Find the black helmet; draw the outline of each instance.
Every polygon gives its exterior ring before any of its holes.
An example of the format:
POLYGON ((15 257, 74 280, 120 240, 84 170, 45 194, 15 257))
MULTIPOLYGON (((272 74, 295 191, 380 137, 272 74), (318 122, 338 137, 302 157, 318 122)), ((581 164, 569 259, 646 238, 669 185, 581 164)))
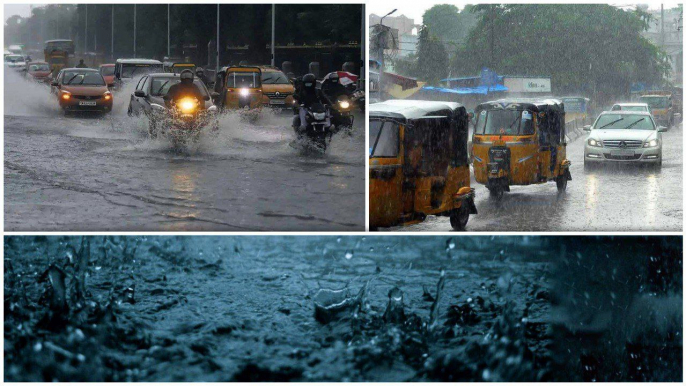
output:
POLYGON ((305 88, 315 88, 316 84, 316 78, 314 74, 310 73, 304 75, 302 79, 303 84, 305 88))
POLYGON ((196 75, 203 74, 204 74, 204 72, 203 68, 199 67, 197 67, 195 71, 196 73, 196 75))
POLYGON ((334 72, 330 74, 329 79, 332 83, 338 83, 339 81, 339 76, 337 72, 334 72))
POLYGON ((192 82, 194 78, 194 76, 193 71, 192 71, 189 69, 184 69, 180 74, 180 78, 182 82, 188 80, 186 81, 192 82))

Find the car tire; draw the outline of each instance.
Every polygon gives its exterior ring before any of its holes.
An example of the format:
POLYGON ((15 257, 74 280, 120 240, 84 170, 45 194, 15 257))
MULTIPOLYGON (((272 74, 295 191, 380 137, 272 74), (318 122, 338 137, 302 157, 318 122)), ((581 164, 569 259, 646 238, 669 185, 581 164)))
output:
POLYGON ((466 227, 469 217, 469 208, 468 210, 467 202, 463 201, 461 207, 457 209, 452 211, 450 215, 450 223, 454 231, 465 231, 466 227))

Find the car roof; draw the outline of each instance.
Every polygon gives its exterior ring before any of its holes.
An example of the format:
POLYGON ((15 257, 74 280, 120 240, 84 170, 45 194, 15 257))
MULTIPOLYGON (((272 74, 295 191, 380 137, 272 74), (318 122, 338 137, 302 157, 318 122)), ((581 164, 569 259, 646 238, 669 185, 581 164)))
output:
POLYGON ((651 113, 650 113, 646 111, 639 111, 619 110, 612 110, 610 111, 604 111, 600 114, 602 115, 609 114, 632 115, 644 115, 651 116, 651 113))
POLYGON ((74 42, 70 39, 54 39, 52 40, 48 40, 43 43, 60 42, 74 42))
POLYGON ((96 69, 88 68, 65 68, 61 70, 64 71, 77 71, 90 72, 94 72, 98 73, 100 72, 96 69))
POLYGON ((117 58, 116 63, 129 64, 158 64, 162 65, 162 62, 152 59, 140 59, 130 58, 128 59, 118 59, 117 58))
POLYGON ((106 64, 102 64, 98 67, 112 67, 116 65, 113 63, 108 63, 106 64))
POLYGON ((671 97, 671 95, 659 94, 645 94, 647 95, 642 95, 639 97, 667 97, 665 98, 671 97))
POLYGON ((389 100, 382 102, 369 105, 369 117, 390 118, 405 120, 417 119, 427 117, 445 117, 446 110, 454 111, 461 110, 466 114, 466 110, 461 104, 454 102, 411 100, 403 99, 405 100, 389 100))
POLYGON ((646 103, 633 102, 629 102, 627 103, 616 103, 613 105, 618 106, 637 106, 646 107, 649 105, 646 103))

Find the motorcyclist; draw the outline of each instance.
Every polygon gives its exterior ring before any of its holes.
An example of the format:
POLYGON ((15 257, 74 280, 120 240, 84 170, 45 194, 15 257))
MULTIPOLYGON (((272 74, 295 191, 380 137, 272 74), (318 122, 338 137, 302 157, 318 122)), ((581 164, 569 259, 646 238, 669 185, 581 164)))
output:
POLYGON ((205 84, 207 86, 208 84, 207 79, 205 76, 205 74, 203 68, 199 67, 197 67, 195 71, 195 76, 197 76, 199 80, 205 84))
MULTIPOLYGON (((306 116, 307 114, 307 110, 313 103, 330 104, 329 100, 320 90, 316 88, 316 78, 313 73, 308 73, 301 78, 300 86, 294 95, 294 98, 299 105, 299 125, 296 129, 300 135, 302 133, 306 130, 307 124, 306 116)), ((330 125, 330 121, 327 117, 327 125, 330 125)))
POLYGON ((346 87, 341 84, 339 76, 337 72, 332 72, 329 76, 322 84, 322 92, 332 101, 336 101, 340 95, 347 95, 347 91, 346 87))
POLYGON ((171 86, 164 98, 165 102, 168 107, 174 102, 183 97, 194 97, 199 101, 204 100, 204 96, 200 89, 194 84, 194 73, 189 69, 181 71, 180 78, 180 82, 171 86))

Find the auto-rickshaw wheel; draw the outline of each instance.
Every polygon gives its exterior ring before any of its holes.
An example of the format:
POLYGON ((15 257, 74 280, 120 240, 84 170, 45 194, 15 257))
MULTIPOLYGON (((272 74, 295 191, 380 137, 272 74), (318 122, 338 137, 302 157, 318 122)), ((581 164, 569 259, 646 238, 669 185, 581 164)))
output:
POLYGON ((567 181, 568 181, 566 172, 556 178, 556 182, 557 188, 559 193, 565 192, 567 185, 567 181))
POLYGON ((466 202, 463 202, 460 208, 453 210, 450 215, 450 222, 453 230, 460 231, 465 231, 466 227, 469 217, 469 210, 466 202))

